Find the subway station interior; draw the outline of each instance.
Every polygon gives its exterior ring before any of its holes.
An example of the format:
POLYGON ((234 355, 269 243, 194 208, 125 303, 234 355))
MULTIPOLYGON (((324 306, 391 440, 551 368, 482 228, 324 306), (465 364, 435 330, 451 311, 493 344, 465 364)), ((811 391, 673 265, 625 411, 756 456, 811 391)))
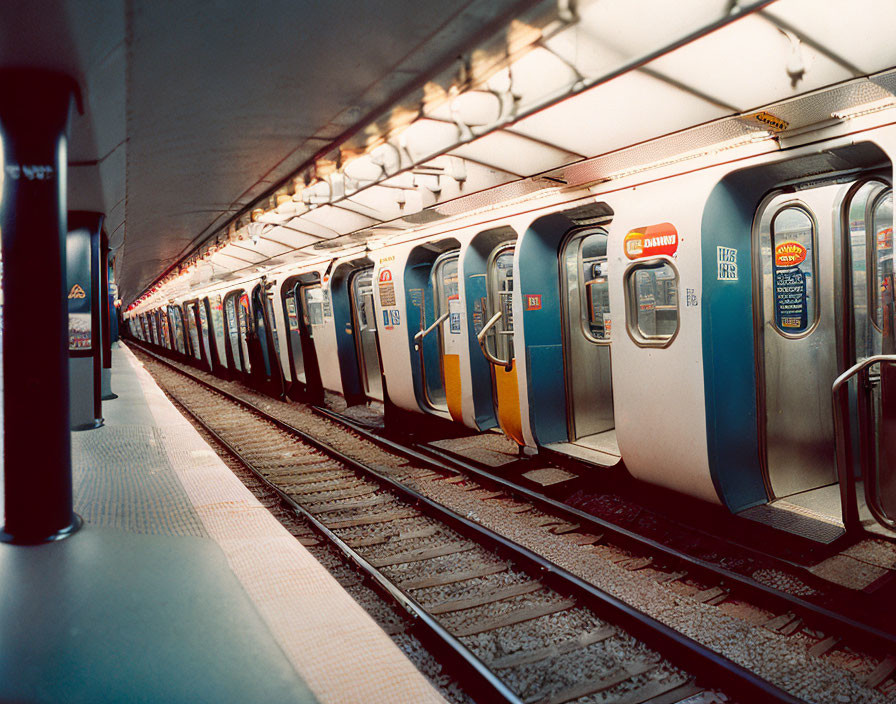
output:
POLYGON ((0 419, 0 703, 593 704, 888 704, 896 698, 896 349, 892 182, 896 143, 896 0, 333 0, 327 3, 274 0, 4 0, 0 5, 0 419))

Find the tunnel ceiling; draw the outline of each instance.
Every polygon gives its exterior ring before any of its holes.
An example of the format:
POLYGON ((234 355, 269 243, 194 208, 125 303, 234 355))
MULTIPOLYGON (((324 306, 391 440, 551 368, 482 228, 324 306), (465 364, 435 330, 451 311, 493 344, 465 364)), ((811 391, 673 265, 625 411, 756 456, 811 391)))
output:
POLYGON ((85 111, 73 118, 69 150, 69 209, 104 211, 112 246, 118 249, 116 268, 123 299, 133 298, 196 243, 336 139, 388 105, 424 77, 451 62, 471 41, 510 15, 535 4, 530 0, 472 0, 449 2, 339 0, 331 2, 283 0, 232 1, 192 0, 6 0, 0 12, 0 60, 4 66, 34 66, 62 71, 79 79, 85 111))

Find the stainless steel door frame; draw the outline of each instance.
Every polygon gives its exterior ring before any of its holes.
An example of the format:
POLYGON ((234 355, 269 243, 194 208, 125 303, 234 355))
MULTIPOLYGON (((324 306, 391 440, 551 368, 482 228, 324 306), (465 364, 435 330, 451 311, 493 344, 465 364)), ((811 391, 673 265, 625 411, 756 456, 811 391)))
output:
MULTIPOLYGON (((611 430, 615 427, 612 388, 610 339, 597 339, 585 327, 584 307, 587 303, 587 288, 583 247, 587 238, 599 235, 608 240, 608 233, 603 227, 571 230, 562 242, 558 261, 561 286, 561 322, 563 333, 564 375, 566 386, 567 424, 570 441, 611 430)), ((606 242, 603 256, 594 257, 590 264, 607 265, 606 242)))
MULTIPOLYGON (((753 230, 754 296, 754 320, 757 344, 757 391, 760 455, 765 481, 770 496, 777 498, 835 483, 837 479, 835 461, 833 423, 830 408, 830 388, 838 373, 838 356, 842 326, 835 301, 843 286, 840 266, 839 207, 837 196, 842 190, 840 183, 833 182, 793 193, 773 192, 764 199, 756 213, 753 230), (794 265, 793 270, 803 273, 806 313, 805 330, 797 323, 791 333, 784 327, 799 322, 798 316, 781 317, 786 294, 780 294, 776 313, 774 278, 789 267, 782 265, 773 267, 774 256, 772 224, 783 212, 790 216, 791 210, 807 214, 813 230, 812 251, 804 257, 808 266, 794 265), (812 302, 809 306, 810 285, 812 302)), ((781 238, 777 243, 791 242, 802 231, 797 230, 781 238)))
POLYGON ((373 292, 373 267, 366 267, 351 274, 349 284, 355 342, 359 364, 359 371, 364 392, 367 397, 381 402, 384 400, 381 369, 378 350, 377 336, 375 324, 375 306, 373 292))
POLYGON ((498 245, 491 253, 488 260, 486 270, 487 274, 486 285, 488 312, 486 318, 490 319, 500 312, 501 316, 489 331, 494 341, 494 357, 505 361, 509 364, 514 357, 513 340, 513 319, 512 304, 514 280, 513 267, 516 245, 514 241, 498 245), (510 275, 502 277, 498 276, 499 260, 506 255, 510 255, 510 275), (509 288, 504 287, 508 280, 510 284, 509 288))

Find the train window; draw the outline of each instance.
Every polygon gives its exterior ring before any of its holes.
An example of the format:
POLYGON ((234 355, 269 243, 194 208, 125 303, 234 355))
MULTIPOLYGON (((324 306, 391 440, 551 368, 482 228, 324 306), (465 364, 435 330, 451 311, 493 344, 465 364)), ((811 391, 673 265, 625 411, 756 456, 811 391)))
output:
POLYGON ((169 324, 167 312, 164 309, 160 310, 160 314, 162 333, 162 341, 164 346, 169 349, 171 348, 171 342, 169 324))
POLYGON ((191 345, 192 354, 195 359, 201 360, 201 352, 197 316, 197 303, 190 303, 185 306, 186 314, 186 323, 191 345))
POLYGON ((489 285, 488 289, 489 301, 489 307, 493 315, 499 311, 503 314, 494 327, 495 335, 495 357, 502 360, 510 360, 514 358, 513 341, 513 296, 514 274, 513 269, 515 245, 505 245, 496 250, 489 265, 489 285))
POLYGON ((184 333, 182 315, 180 309, 174 306, 169 306, 168 312, 170 323, 173 329, 174 344, 178 352, 182 354, 187 354, 184 333))
POLYGON ((773 216, 770 226, 770 234, 773 280, 774 324, 778 331, 785 336, 802 335, 813 327, 818 317, 816 282, 816 249, 815 245, 816 231, 813 218, 804 206, 785 205, 773 216))
POLYGON ((305 324, 312 326, 319 326, 323 324, 323 313, 324 295, 320 285, 307 286, 302 288, 302 310, 305 324))
MULTIPOLYGON (((609 299, 607 248, 608 235, 606 231, 601 230, 596 232, 576 236, 568 242, 565 252, 567 295, 576 295, 580 300, 579 306, 582 330, 586 338, 593 342, 600 343, 609 341, 611 336, 611 321, 609 299)), ((570 301, 570 307, 573 311, 576 307, 570 301)))
POLYGON ((226 366, 225 330, 222 299, 219 293, 209 300, 209 305, 211 313, 211 327, 215 337, 218 360, 221 365, 226 366))
POLYGON ((237 306, 237 313, 240 347, 242 354, 242 361, 244 370, 247 374, 252 372, 252 364, 250 360, 248 342, 250 331, 250 323, 251 317, 249 295, 241 291, 237 306))
POLYGON ((678 277, 677 270, 670 262, 660 258, 633 265, 626 273, 625 290, 628 311, 627 322, 628 331, 634 342, 640 346, 665 347, 671 343, 678 331, 679 326, 678 277))
POLYGON ((206 307, 208 300, 207 298, 199 301, 197 304, 201 329, 201 334, 202 342, 206 357, 206 363, 210 368, 212 364, 211 343, 211 331, 209 327, 209 321, 206 307))
POLYGON ((239 337, 236 308, 236 293, 227 296, 225 300, 225 307, 228 336, 229 334, 231 352, 234 360, 234 365, 238 371, 242 371, 242 366, 239 337))
POLYGON ((274 350, 275 356, 279 358, 279 337, 275 313, 272 296, 264 288, 262 291, 262 296, 266 303, 274 350))
POLYGON ((874 256, 871 263, 874 269, 872 290, 874 315, 873 320, 876 327, 884 332, 886 338, 892 333, 894 310, 894 259, 893 236, 893 196, 891 190, 878 196, 873 206, 872 216, 874 256))

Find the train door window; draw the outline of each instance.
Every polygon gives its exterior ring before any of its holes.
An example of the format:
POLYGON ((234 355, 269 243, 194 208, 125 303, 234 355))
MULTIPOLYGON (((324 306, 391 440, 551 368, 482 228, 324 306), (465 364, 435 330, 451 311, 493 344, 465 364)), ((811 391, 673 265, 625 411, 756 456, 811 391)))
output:
POLYGON ((511 244, 500 247, 493 252, 488 267, 488 295, 489 309, 492 316, 500 312, 501 316, 494 326, 494 356, 498 359, 508 361, 512 360, 514 356, 513 341, 513 297, 514 279, 513 266, 515 246, 511 244))
POLYGON ((214 334, 218 362, 223 366, 227 367, 226 350, 226 329, 224 319, 223 303, 221 295, 217 294, 209 299, 210 316, 211 328, 214 334))
POLYGON ((185 305, 187 327, 191 344, 191 349, 192 355, 195 359, 200 360, 202 355, 200 344, 198 319, 196 302, 185 305))
POLYGON ((853 330, 854 334, 854 356, 843 366, 850 366, 854 362, 880 352, 881 348, 880 333, 870 315, 869 303, 875 300, 873 285, 874 265, 868 266, 869 253, 874 251, 877 234, 873 226, 873 206, 879 194, 887 188, 887 184, 877 179, 871 179, 859 185, 854 191, 849 201, 845 206, 843 225, 848 231, 848 242, 851 264, 851 281, 853 330))
POLYGON ((242 291, 237 304, 237 320, 238 326, 240 351, 242 356, 243 368, 246 373, 251 373, 252 366, 249 354, 248 338, 250 327, 250 303, 248 295, 242 291))
MULTIPOLYGON (((432 277, 432 287, 434 292, 435 320, 444 319, 440 324, 437 334, 439 373, 427 373, 425 377, 426 385, 427 399, 431 406, 439 410, 448 411, 448 405, 446 395, 446 355, 458 355, 459 338, 461 331, 461 316, 459 294, 458 271, 459 255, 457 251, 451 251, 440 256, 434 263, 432 277)), ((425 353, 427 341, 424 337, 422 349, 425 353)), ((426 359, 422 361, 425 366, 426 359)))
POLYGON ((158 327, 158 322, 155 315, 151 316, 151 327, 152 339, 155 344, 158 345, 160 344, 159 338, 158 327))
POLYGON ((615 428, 613 406, 610 339, 612 327, 607 279, 607 231, 601 229, 574 233, 566 240, 561 257, 563 289, 564 366, 568 400, 567 418, 570 441, 606 434, 600 438, 599 449, 616 454, 615 434, 610 432, 615 428))
POLYGON ((177 351, 186 355, 186 349, 181 310, 174 306, 169 306, 168 312, 170 324, 172 328, 174 344, 177 351))
POLYGON ((872 300, 873 322, 876 328, 881 331, 884 339, 889 340, 893 338, 894 308, 894 259, 893 236, 893 192, 889 190, 877 197, 874 202, 872 212, 873 252, 871 263, 873 268, 872 283, 872 300))
POLYGON ((212 332, 209 323, 209 319, 206 308, 208 304, 208 298, 198 301, 197 305, 202 343, 205 353, 206 364, 212 369, 212 346, 211 338, 212 332))
POLYGON ((171 349, 170 325, 167 312, 164 308, 159 311, 159 316, 161 327, 162 343, 166 348, 171 349))
POLYGON ((382 378, 378 353, 375 322, 375 309, 373 293, 373 267, 368 267, 354 274, 351 281, 352 304, 355 332, 355 339, 359 360, 360 374, 365 396, 379 401, 383 401, 382 378))
POLYGON ((273 298, 263 288, 262 295, 266 305, 274 350, 273 351, 275 357, 279 357, 279 335, 273 303, 273 298))
POLYGON ((253 304, 251 310, 254 335, 258 341, 264 368, 264 373, 267 378, 271 378, 272 374, 272 367, 270 357, 271 352, 268 348, 268 334, 267 323, 265 313, 265 304, 264 300, 266 297, 265 290, 263 285, 257 285, 252 292, 253 304))
POLYGON ((679 325, 678 286, 678 275, 676 269, 670 262, 663 260, 651 260, 631 266, 626 274, 625 289, 628 310, 627 321, 628 332, 636 344, 643 347, 651 346, 664 347, 671 343, 678 331, 679 325))
POLYGON ((813 219, 805 208, 795 205, 787 205, 778 210, 772 218, 770 228, 773 278, 772 282, 775 313, 774 324, 779 333, 788 336, 804 334, 815 325, 818 318, 817 295, 815 228, 813 219))
POLYGON ((303 294, 301 285, 297 283, 285 298, 286 313, 288 328, 288 337, 296 381, 306 384, 306 377, 301 335, 301 322, 305 323, 305 329, 310 332, 310 328, 307 316, 304 310, 303 294), (300 314, 305 320, 300 322, 300 314))
POLYGON ((304 321, 309 328, 311 337, 313 338, 315 329, 324 324, 323 306, 324 308, 324 294, 320 285, 302 286, 302 313, 304 317, 304 321))
POLYGON ((237 317, 236 304, 237 294, 233 293, 228 295, 225 299, 225 305, 226 321, 231 353, 233 357, 235 366, 238 371, 243 371, 243 368, 239 338, 238 315, 237 317))

